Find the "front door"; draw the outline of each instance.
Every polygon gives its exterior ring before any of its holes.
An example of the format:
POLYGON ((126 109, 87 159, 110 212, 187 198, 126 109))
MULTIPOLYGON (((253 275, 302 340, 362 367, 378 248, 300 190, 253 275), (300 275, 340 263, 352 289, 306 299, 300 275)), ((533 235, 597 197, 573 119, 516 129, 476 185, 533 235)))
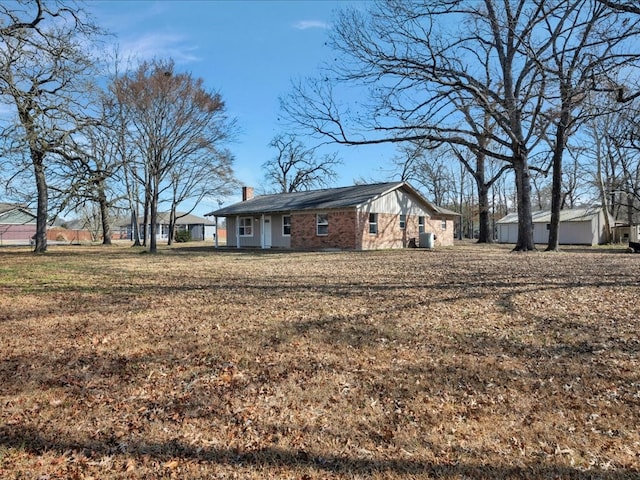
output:
POLYGON ((271 248, 272 241, 271 218, 271 216, 264 216, 262 228, 263 234, 263 248, 271 248))

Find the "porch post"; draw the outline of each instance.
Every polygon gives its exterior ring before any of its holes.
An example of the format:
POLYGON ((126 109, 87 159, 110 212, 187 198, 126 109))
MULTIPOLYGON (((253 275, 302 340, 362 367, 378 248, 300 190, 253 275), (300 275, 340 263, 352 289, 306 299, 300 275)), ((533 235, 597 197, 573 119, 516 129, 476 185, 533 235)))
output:
POLYGON ((240 249, 240 217, 238 216, 236 216, 236 237, 237 249, 240 249))
POLYGON ((215 220, 215 229, 214 248, 216 248, 217 249, 219 245, 218 240, 219 233, 218 228, 218 217, 216 216, 214 216, 215 220))
POLYGON ((260 223, 261 235, 260 242, 261 240, 261 248, 264 249, 265 247, 265 224, 264 222, 265 218, 264 214, 265 213, 261 214, 261 219, 260 223))

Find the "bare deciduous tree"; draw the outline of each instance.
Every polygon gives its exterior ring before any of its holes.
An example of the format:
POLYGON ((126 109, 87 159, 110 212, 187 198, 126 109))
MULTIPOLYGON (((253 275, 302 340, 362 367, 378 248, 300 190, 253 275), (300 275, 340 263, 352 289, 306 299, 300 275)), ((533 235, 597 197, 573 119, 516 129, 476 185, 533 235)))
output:
POLYGON ((65 143, 70 133, 82 127, 86 122, 84 96, 94 66, 92 56, 87 54, 86 48, 99 32, 86 15, 71 2, 67 4, 37 0, 32 2, 17 2, 0 5, 0 98, 13 106, 17 116, 17 123, 4 129, 4 135, 13 137, 14 142, 21 142, 27 152, 37 191, 37 221, 34 252, 41 253, 47 250, 46 232, 49 194, 46 173, 47 159, 65 150, 65 143))
POLYGON ((134 144, 145 169, 145 196, 149 204, 149 252, 157 252, 157 221, 158 205, 163 193, 171 189, 171 174, 182 165, 196 158, 208 160, 213 170, 230 159, 225 155, 220 155, 220 145, 229 140, 234 132, 235 122, 226 117, 224 103, 220 94, 205 90, 203 79, 194 79, 189 73, 175 73, 173 61, 143 62, 137 70, 117 78, 113 88, 119 101, 126 105, 126 119, 134 133, 134 144))
POLYGON ((177 210, 179 205, 188 200, 192 200, 192 207, 189 211, 183 212, 184 216, 192 212, 201 200, 210 196, 223 196, 231 194, 236 181, 233 175, 232 167, 233 159, 231 152, 224 150, 212 150, 202 152, 202 155, 194 155, 188 158, 183 162, 175 165, 169 174, 170 190, 169 234, 168 243, 172 245, 174 238, 176 221, 181 217, 177 216, 177 210), (213 157, 216 161, 212 162, 213 157))
MULTIPOLYGON (((333 33, 333 45, 342 56, 323 71, 323 77, 294 85, 293 93, 282 102, 286 113, 301 126, 338 143, 350 145, 419 141, 453 145, 466 159, 463 148, 476 153, 478 159, 491 158, 508 163, 515 173, 519 224, 516 250, 534 250, 531 212, 531 160, 545 137, 554 136, 554 190, 560 192, 562 179, 561 161, 568 137, 577 130, 580 107, 590 91, 611 91, 609 75, 622 66, 635 63, 636 55, 628 53, 629 42, 637 33, 637 19, 621 17, 620 9, 631 13, 636 9, 630 2, 605 2, 599 0, 483 0, 476 2, 461 0, 435 0, 430 2, 387 0, 375 4, 368 12, 353 9, 340 12, 333 33), (369 87, 370 98, 357 106, 340 97, 340 88, 344 85, 369 87)), ((554 201, 555 222, 560 205, 557 194, 554 201)), ((552 235, 550 248, 557 242, 552 235)))
POLYGON ((122 178, 123 168, 122 158, 118 155, 112 127, 107 121, 108 117, 103 99, 102 119, 94 125, 83 128, 79 134, 70 137, 66 150, 60 153, 62 160, 51 176, 61 180, 50 189, 57 191, 62 198, 61 210, 74 210, 81 206, 85 212, 96 212, 99 217, 103 245, 112 244, 111 214, 124 197, 123 192, 118 192, 122 178))
POLYGON ((620 1, 602 0, 598 0, 598 2, 612 9, 622 12, 640 14, 640 5, 638 5, 636 1, 620 1))
POLYGON ((292 134, 280 134, 273 138, 269 145, 277 150, 276 156, 262 165, 267 181, 274 186, 278 192, 294 192, 329 186, 337 176, 335 168, 343 162, 334 154, 328 154, 320 157, 316 156, 316 149, 306 147, 292 134))
POLYGON ((563 190, 563 157, 566 151, 569 138, 577 132, 588 116, 594 114, 594 110, 582 108, 593 90, 601 90, 601 84, 606 84, 614 73, 622 68, 633 66, 640 56, 636 53, 629 53, 629 44, 637 39, 640 32, 640 17, 633 19, 628 16, 623 19, 619 13, 609 8, 597 0, 560 0, 552 1, 538 0, 544 15, 544 35, 550 46, 539 58, 539 64, 545 74, 548 83, 546 98, 550 105, 547 114, 552 130, 552 198, 548 250, 557 250, 559 242, 560 211, 563 207, 567 192, 563 190))
POLYGON ((509 163, 515 173, 518 196, 519 224, 517 250, 534 250, 529 163, 529 154, 539 142, 539 130, 543 105, 544 78, 537 66, 537 51, 531 52, 529 38, 544 19, 539 8, 527 0, 485 0, 477 3, 460 0, 444 0, 429 2, 412 2, 389 0, 377 4, 368 15, 354 9, 343 11, 337 20, 333 37, 334 47, 344 55, 344 60, 328 69, 324 77, 294 86, 292 94, 282 101, 284 110, 298 124, 337 143, 352 145, 389 142, 426 141, 436 144, 448 143, 509 163), (336 87, 342 83, 367 85, 371 88, 370 103, 351 108, 352 116, 341 106, 336 87), (465 126, 461 106, 465 107, 473 119, 489 115, 496 128, 492 131, 465 126), (465 28, 450 28, 457 24, 465 24, 465 28))

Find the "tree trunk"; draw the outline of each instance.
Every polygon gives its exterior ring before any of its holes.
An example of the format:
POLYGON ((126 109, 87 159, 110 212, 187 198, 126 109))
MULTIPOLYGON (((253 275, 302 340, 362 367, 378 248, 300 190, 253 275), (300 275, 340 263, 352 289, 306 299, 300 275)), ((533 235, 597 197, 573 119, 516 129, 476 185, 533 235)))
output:
POLYGON ((531 182, 528 162, 526 156, 520 156, 520 158, 514 158, 513 164, 516 180, 518 224, 518 236, 516 245, 514 251, 536 251, 533 236, 532 206, 531 201, 531 182))
POLYGON ((134 190, 134 195, 130 197, 131 207, 132 220, 132 224, 133 246, 142 246, 141 239, 141 235, 139 221, 139 194, 137 185, 134 190))
POLYGON ((168 228, 169 226, 168 237, 168 245, 172 245, 174 240, 174 232, 176 220, 176 217, 175 204, 172 204, 172 206, 170 210, 168 228))
POLYGON ((569 114, 567 109, 563 107, 563 112, 557 125, 552 167, 552 188, 551 211, 551 217, 548 242, 547 251, 557 251, 559 244, 560 213, 563 205, 562 184, 562 162, 566 139, 566 130, 569 120, 569 114))
POLYGON ((131 213, 132 232, 133 246, 141 246, 140 238, 140 234, 139 221, 137 207, 133 205, 132 204, 131 213))
POLYGON ((103 245, 112 245, 112 240, 111 227, 109 219, 108 204, 106 196, 104 189, 104 185, 101 181, 101 184, 97 186, 98 190, 98 200, 100 212, 102 229, 103 235, 103 245))
MULTIPOLYGON (((482 153, 476 153, 476 165, 475 172, 470 172, 476 183, 478 194, 479 227, 478 234, 478 239, 477 243, 493 243, 493 232, 491 228, 490 221, 489 186, 486 182, 485 164, 486 156, 482 153)), ((481 145, 485 147, 487 142, 483 140, 481 145)))
POLYGON ((143 221, 142 232, 143 236, 142 241, 142 245, 146 247, 149 236, 150 221, 149 217, 150 207, 152 202, 151 199, 152 193, 150 192, 151 188, 150 183, 145 190, 145 197, 143 217, 143 221))
POLYGON ((560 215, 563 201, 562 194, 562 152, 554 152, 553 164, 551 209, 551 216, 549 230, 548 245, 545 251, 558 251, 559 247, 559 237, 560 215))
POLYGON ((48 190, 44 168, 44 161, 45 153, 40 151, 32 150, 31 155, 34 170, 37 189, 37 215, 34 253, 44 253, 47 249, 47 226, 48 204, 48 190))
POLYGON ((138 184, 136 180, 135 167, 132 168, 133 175, 129 178, 129 166, 125 164, 124 178, 125 182, 131 215, 131 226, 132 228, 131 233, 133 242, 133 246, 141 246, 140 238, 139 219, 139 213, 138 209, 139 205, 139 197, 138 184))
POLYGON ((601 197, 603 198, 602 207, 604 215, 604 226, 605 230, 604 243, 607 244, 611 244, 612 242, 611 227, 610 223, 609 210, 608 202, 605 195, 601 197))
POLYGON ((479 228, 478 243, 493 243, 494 238, 493 231, 491 227, 490 216, 489 193, 489 187, 482 181, 478 180, 477 184, 478 190, 479 218, 479 228))
POLYGON ((461 162, 460 165, 460 190, 459 199, 460 219, 458 237, 459 240, 463 240, 464 236, 464 209, 463 205, 464 197, 464 175, 465 171, 464 166, 461 162))
POLYGON ((150 219, 149 232, 149 253, 157 253, 157 204, 154 198, 151 203, 150 216, 149 214, 150 219))
POLYGON ((150 236, 149 237, 149 253, 157 253, 157 215, 159 196, 159 178, 154 175, 151 196, 149 220, 150 224, 149 225, 150 236))
POLYGON ((608 193, 606 190, 602 172, 602 156, 599 139, 596 143, 596 174, 598 187, 603 210, 604 211, 605 233, 605 243, 608 244, 612 243, 611 227, 609 219, 609 215, 610 209, 608 201, 608 193))

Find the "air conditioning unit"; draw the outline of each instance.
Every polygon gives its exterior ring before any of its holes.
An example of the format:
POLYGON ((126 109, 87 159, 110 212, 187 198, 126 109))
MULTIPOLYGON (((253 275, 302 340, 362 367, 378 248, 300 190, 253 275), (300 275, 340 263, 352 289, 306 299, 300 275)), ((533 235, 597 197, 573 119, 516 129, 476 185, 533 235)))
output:
POLYGON ((432 249, 434 246, 434 241, 435 237, 433 233, 431 232, 423 232, 425 233, 420 233, 419 238, 419 247, 421 248, 425 248, 432 249))

